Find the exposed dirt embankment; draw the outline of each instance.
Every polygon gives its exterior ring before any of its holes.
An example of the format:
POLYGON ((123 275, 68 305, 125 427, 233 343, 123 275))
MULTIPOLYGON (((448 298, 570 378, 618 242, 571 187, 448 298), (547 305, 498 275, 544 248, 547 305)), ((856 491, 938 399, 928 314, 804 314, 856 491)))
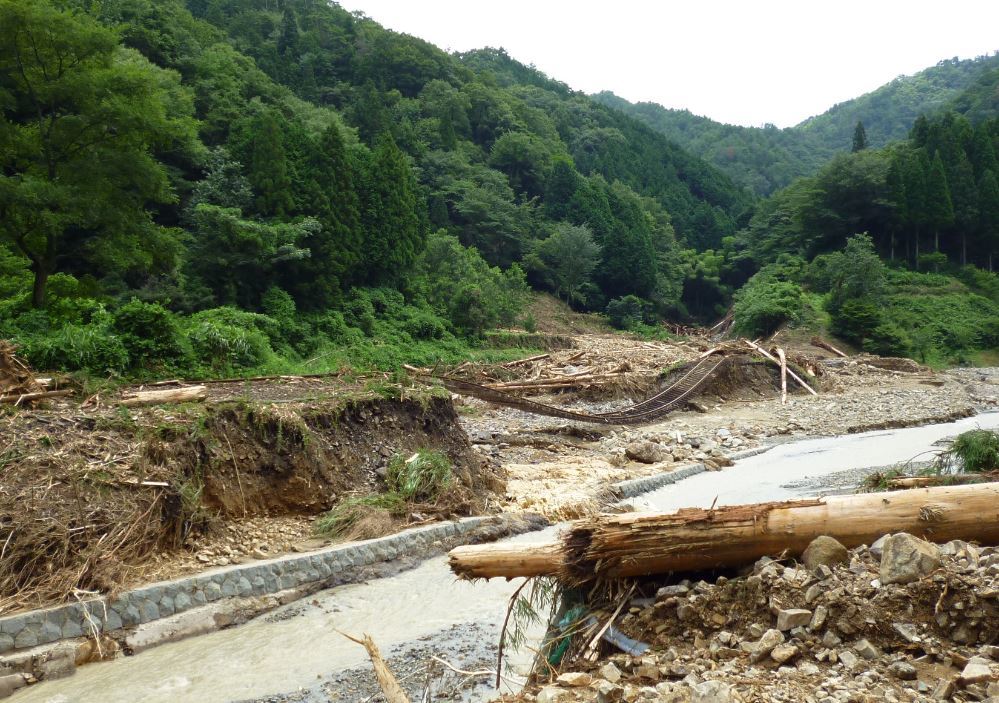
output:
POLYGON ((75 588, 108 592, 145 577, 176 575, 177 570, 147 569, 185 546, 194 552, 202 539, 218 542, 228 532, 261 538, 239 550, 184 559, 175 568, 225 563, 256 549, 259 556, 271 556, 283 550, 272 533, 258 535, 251 526, 255 518, 304 516, 288 530, 293 541, 307 536, 308 521, 350 491, 378 490, 381 474, 391 458, 425 448, 444 452, 452 463, 456 486, 437 506, 422 506, 420 520, 485 512, 488 497, 506 488, 500 469, 477 456, 460 424, 450 398, 428 393, 407 394, 403 399, 369 395, 304 403, 269 404, 248 401, 154 408, 132 413, 117 408, 86 414, 75 409, 23 412, 6 417, 0 454, 3 483, 0 489, 0 612, 66 599, 75 588))
POLYGON ((483 497, 504 487, 496 471, 475 454, 448 398, 434 396, 404 399, 365 398, 341 403, 278 405, 235 403, 206 408, 201 427, 186 426, 179 434, 149 441, 144 448, 145 457, 155 463, 174 464, 178 472, 202 482, 201 508, 229 517, 315 513, 330 508, 343 493, 378 488, 379 474, 391 457, 429 447, 446 453, 459 480, 459 504, 451 506, 462 512, 483 509, 483 497))

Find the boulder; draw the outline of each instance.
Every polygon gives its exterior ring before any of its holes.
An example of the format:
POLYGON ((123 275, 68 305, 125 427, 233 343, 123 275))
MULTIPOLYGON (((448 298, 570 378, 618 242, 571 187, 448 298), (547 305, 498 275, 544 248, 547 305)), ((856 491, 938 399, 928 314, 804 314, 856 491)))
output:
POLYGON ((616 684, 621 680, 622 674, 619 668, 613 663, 608 663, 599 668, 598 674, 601 678, 616 684))
POLYGON ((906 533, 897 533, 889 536, 883 543, 880 570, 880 584, 907 584, 918 580, 930 574, 940 566, 940 554, 937 546, 906 533))
POLYGON ((843 563, 847 563, 849 559, 848 550, 837 540, 828 536, 819 536, 810 543, 803 553, 801 558, 802 562, 809 570, 813 570, 822 565, 829 567, 843 563))
POLYGON ((966 686, 972 684, 985 682, 993 679, 993 676, 989 660, 979 656, 973 656, 968 661, 959 678, 962 685, 966 686))
POLYGON ((560 685, 572 687, 583 687, 588 686, 591 682, 592 678, 589 674, 582 672, 567 672, 558 676, 556 682, 560 685))
POLYGON ((735 700, 732 691, 731 685, 717 680, 708 680, 691 687, 691 703, 731 703, 735 700))
POLYGON ((812 612, 804 609, 782 609, 777 612, 777 629, 781 631, 787 631, 799 627, 805 627, 811 622, 812 616, 812 612))
POLYGON ((776 629, 768 629, 757 642, 749 644, 748 649, 750 656, 750 661, 754 663, 758 663, 769 657, 774 648, 783 643, 785 639, 783 633, 776 629))
POLYGON ((662 445, 651 441, 636 441, 627 445, 625 449, 626 456, 634 461, 649 464, 659 463, 671 459, 670 455, 662 445))

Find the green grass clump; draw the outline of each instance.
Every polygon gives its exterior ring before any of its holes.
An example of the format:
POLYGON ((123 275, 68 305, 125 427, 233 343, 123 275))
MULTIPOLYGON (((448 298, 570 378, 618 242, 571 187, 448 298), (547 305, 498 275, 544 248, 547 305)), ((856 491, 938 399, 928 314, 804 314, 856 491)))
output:
POLYGON ((386 479, 390 492, 396 492, 407 501, 424 502, 432 502, 453 485, 453 475, 450 460, 440 451, 422 449, 407 458, 397 454, 389 464, 386 479))
POLYGON ((345 534, 374 509, 382 510, 394 515, 403 513, 405 506, 405 502, 398 494, 392 493, 385 494, 371 494, 346 498, 316 520, 315 529, 318 534, 330 537, 337 537, 345 534))
POLYGON ((993 431, 977 429, 968 431, 961 434, 956 438, 945 455, 959 460, 963 471, 973 473, 980 473, 999 469, 999 433, 993 431))
POLYGON ((374 511, 381 511, 393 517, 403 517, 418 503, 432 503, 447 492, 454 484, 454 479, 451 462, 441 451, 421 449, 409 456, 396 455, 389 464, 386 476, 387 492, 348 497, 317 519, 314 527, 318 534, 330 537, 344 536, 362 520, 374 511))

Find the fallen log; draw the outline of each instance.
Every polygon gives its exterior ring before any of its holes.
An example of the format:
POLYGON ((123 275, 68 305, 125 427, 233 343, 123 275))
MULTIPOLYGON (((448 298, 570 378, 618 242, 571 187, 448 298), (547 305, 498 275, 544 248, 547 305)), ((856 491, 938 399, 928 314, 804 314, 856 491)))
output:
POLYGON ((847 358, 848 355, 843 352, 824 340, 816 336, 813 336, 810 341, 812 345, 833 353, 842 358, 847 358))
POLYGON ((62 397, 72 395, 75 391, 68 389, 63 390, 47 391, 17 394, 0 395, 0 403, 5 403, 17 405, 29 402, 58 397, 62 397))
POLYGON ((502 364, 503 368, 513 368, 521 365, 530 364, 534 362, 550 358, 550 353, 546 353, 509 362, 502 364))
POLYGON ((999 473, 994 472, 986 473, 969 473, 947 474, 907 477, 895 477, 888 480, 888 486, 892 488, 907 488, 926 487, 942 485, 968 484, 990 482, 999 480, 999 473))
POLYGON ((761 557, 782 554, 800 555, 814 538, 828 534, 849 548, 869 544, 885 534, 904 531, 937 543, 954 539, 973 540, 988 544, 999 544, 999 483, 915 489, 895 492, 832 496, 826 498, 719 507, 712 509, 688 508, 672 513, 637 513, 599 516, 575 522, 556 543, 471 545, 453 549, 449 556, 451 570, 461 578, 557 576, 571 582, 585 582, 600 577, 615 578, 744 566, 761 557))
POLYGON ((199 401, 207 397, 206 386, 201 385, 173 389, 145 391, 139 391, 123 397, 120 402, 123 407, 134 407, 167 403, 175 403, 199 401))

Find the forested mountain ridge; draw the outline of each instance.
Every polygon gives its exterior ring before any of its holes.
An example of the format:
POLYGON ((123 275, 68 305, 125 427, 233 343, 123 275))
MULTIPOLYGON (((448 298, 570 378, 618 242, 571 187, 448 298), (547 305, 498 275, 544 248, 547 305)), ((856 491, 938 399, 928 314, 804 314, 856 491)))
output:
POLYGON ((635 120, 591 101, 494 49, 454 57, 419 39, 386 30, 372 20, 318 0, 102 0, 0 0, 0 334, 17 339, 40 366, 139 372, 151 366, 221 372, 313 353, 328 344, 360 356, 385 350, 377 340, 392 336, 412 359, 477 336, 487 327, 514 322, 528 282, 582 308, 602 310, 617 298, 641 299, 644 312, 686 315, 686 280, 699 270, 698 251, 717 247, 748 220, 753 199, 722 173, 635 120))
POLYGON ((918 115, 936 113, 953 107, 961 112, 972 111, 971 98, 963 94, 978 85, 977 114, 988 116, 989 95, 993 111, 996 99, 987 87, 994 85, 999 68, 999 54, 966 60, 948 59, 910 76, 901 76, 869 93, 836 105, 820 115, 812 117, 793 127, 781 129, 771 125, 758 128, 723 124, 687 111, 668 109, 654 103, 630 103, 608 91, 591 96, 600 102, 634 116, 691 152, 724 170, 738 183, 759 195, 768 195, 800 176, 812 175, 835 154, 849 150, 857 121, 863 123, 870 147, 878 147, 905 138, 918 115))

